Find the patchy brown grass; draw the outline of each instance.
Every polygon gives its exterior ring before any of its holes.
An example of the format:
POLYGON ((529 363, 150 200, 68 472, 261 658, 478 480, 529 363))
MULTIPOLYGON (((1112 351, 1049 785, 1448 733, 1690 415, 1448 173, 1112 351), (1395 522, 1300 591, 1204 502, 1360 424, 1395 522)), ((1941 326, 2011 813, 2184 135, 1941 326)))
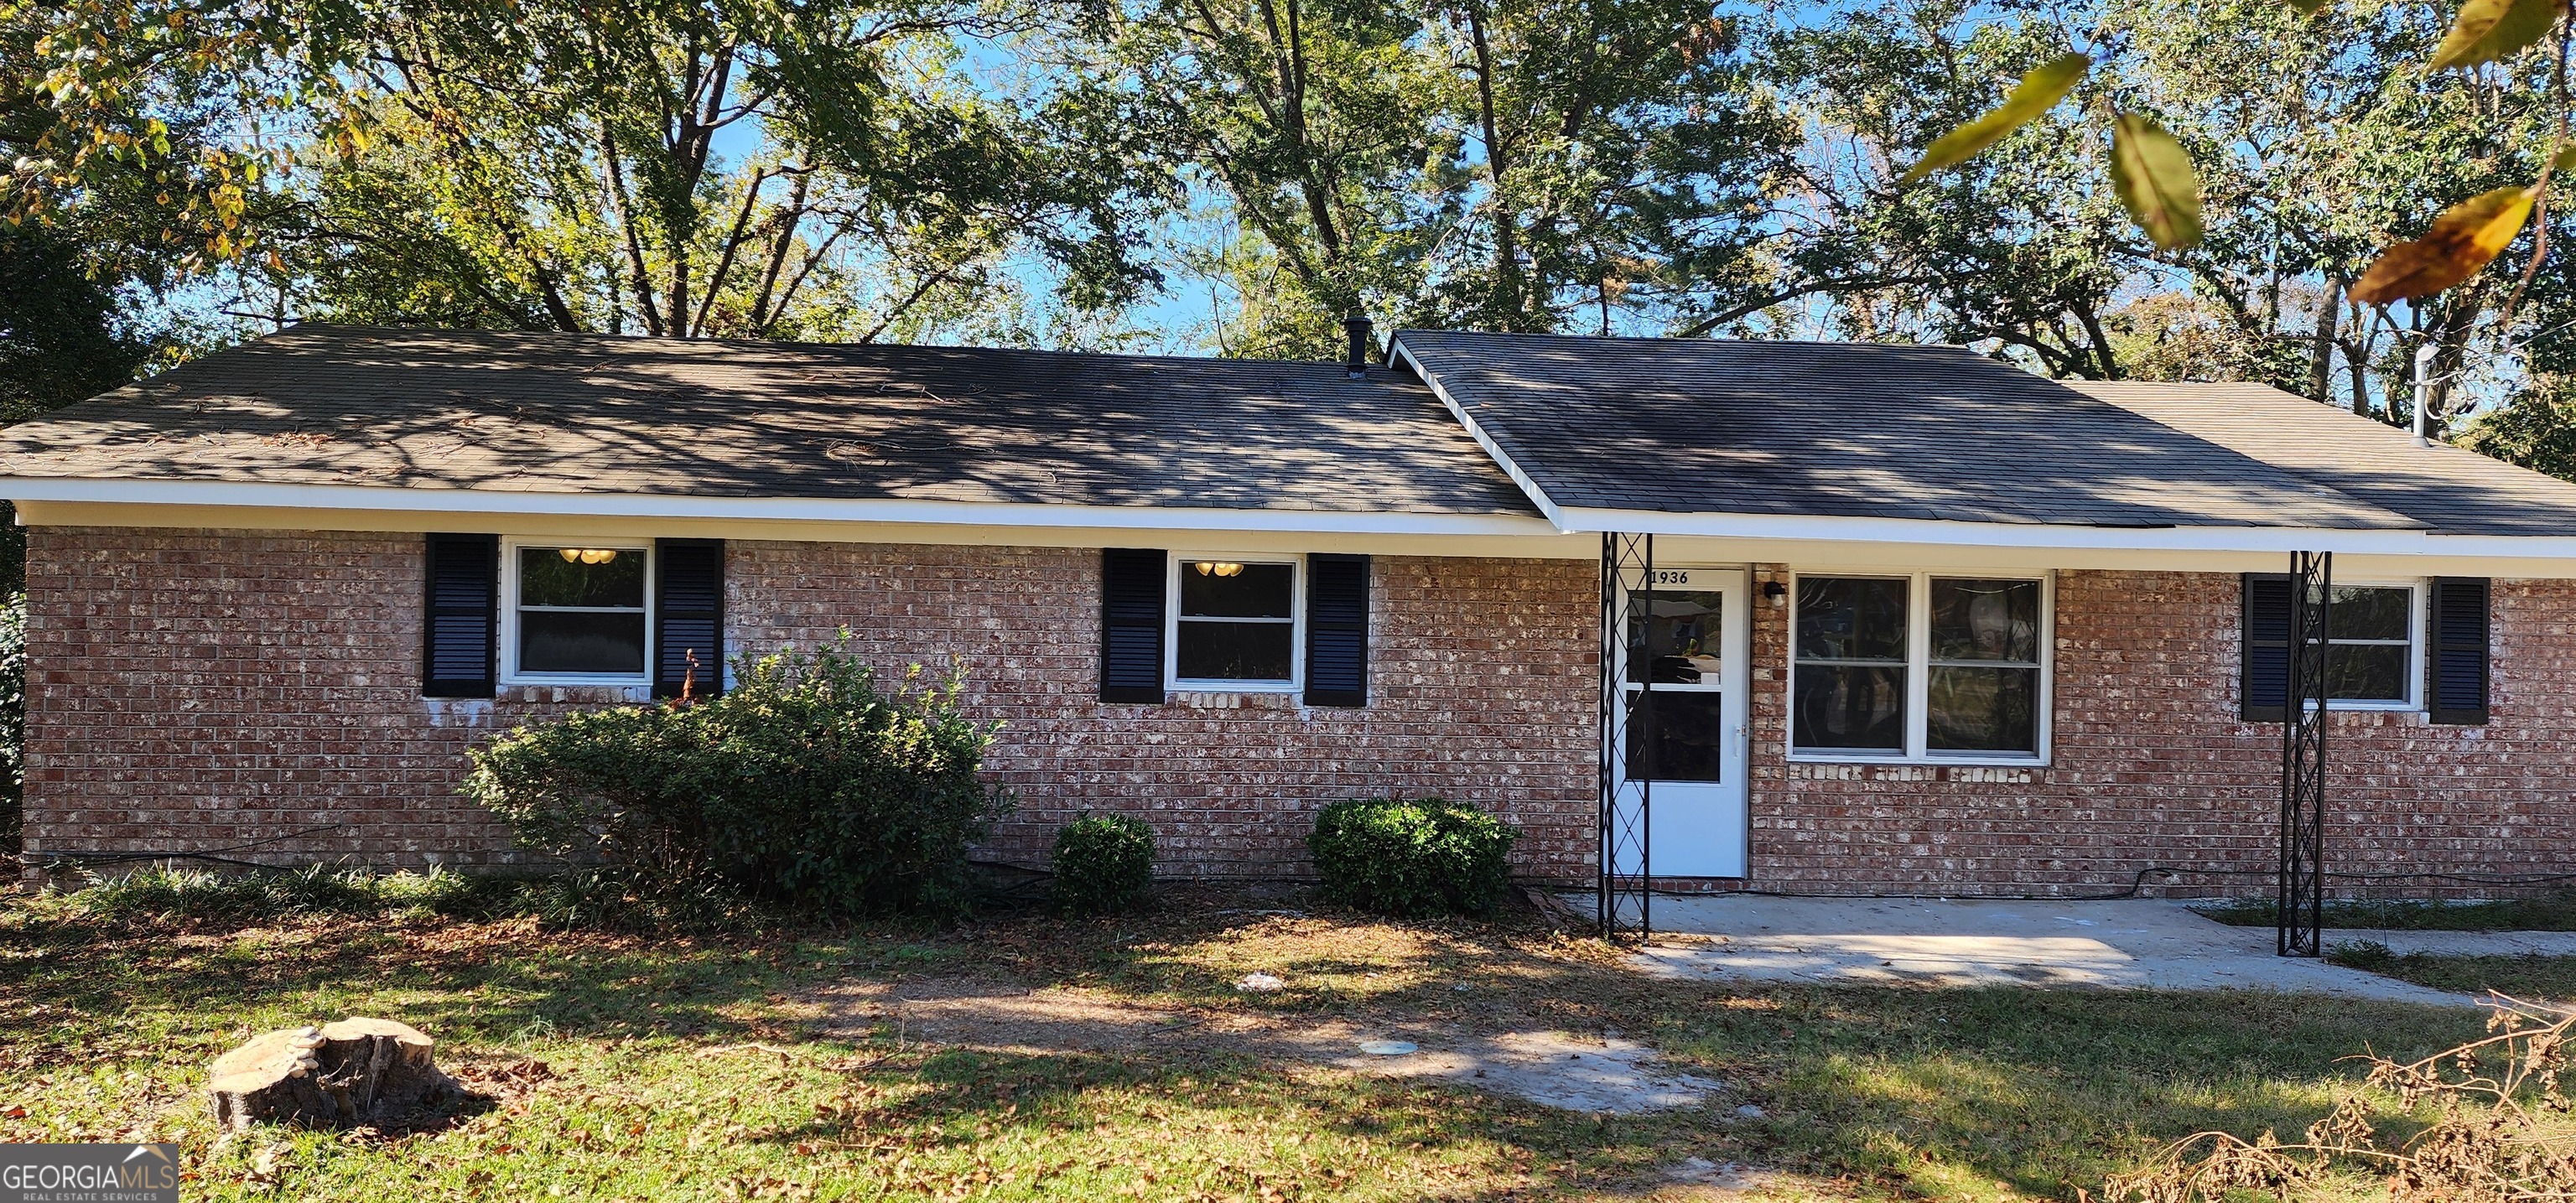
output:
POLYGON ((2068 1199, 2186 1132, 2303 1128, 2349 1084, 2348 1052, 2433 1050, 2474 1030, 2474 1017, 2399 1005, 2276 996, 1734 986, 1653 980, 1623 970, 1616 951, 1521 914, 1496 923, 1398 924, 1308 913, 1275 896, 1175 893, 1152 914, 1070 922, 1031 914, 940 930, 894 925, 751 940, 639 937, 547 930, 528 920, 312 919, 234 929, 91 922, 25 899, 0 904, 0 1140, 169 1138, 186 1148, 192 1198, 614 1198, 1681 1199, 1753 1182, 1760 1198, 2068 1199), (276 1130, 220 1142, 197 1096, 205 1061, 254 1031, 351 1013, 388 1015, 429 1031, 496 1104, 437 1132, 360 1139, 276 1130), (1678 1069, 1726 1083, 1706 1106, 1630 1117, 1568 1113, 1446 1082, 1387 1077, 1217 1039, 1228 1025, 1287 1030, 1619 1033, 1659 1048, 1678 1069), (1121 1014, 1178 1014, 1182 1023, 1105 1049, 929 1045, 888 1025, 835 1018, 840 1001, 971 981, 1080 998, 1121 1014), (1271 995, 1233 989, 1254 970, 1287 983, 1271 995), (1691 1162, 1760 1166, 1760 1176, 1692 1172, 1691 1162))

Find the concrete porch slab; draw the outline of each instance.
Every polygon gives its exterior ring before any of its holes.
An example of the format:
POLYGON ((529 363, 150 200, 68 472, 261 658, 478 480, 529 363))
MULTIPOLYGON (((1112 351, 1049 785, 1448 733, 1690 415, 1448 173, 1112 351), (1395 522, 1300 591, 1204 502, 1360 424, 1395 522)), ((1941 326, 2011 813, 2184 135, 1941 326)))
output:
MULTIPOLYGON (((1665 977, 1858 985, 1986 986, 2011 985, 2065 988, 2259 989, 2450 1006, 2474 1006, 2477 1000, 2323 962, 2275 957, 2273 929, 2224 926, 2179 903, 2159 900, 2028 902, 1891 899, 1788 898, 1737 894, 1699 897, 1656 897, 1651 904, 1657 939, 1635 957, 1641 970, 1665 977)), ((2328 945, 2367 934, 2328 932, 2328 945)))

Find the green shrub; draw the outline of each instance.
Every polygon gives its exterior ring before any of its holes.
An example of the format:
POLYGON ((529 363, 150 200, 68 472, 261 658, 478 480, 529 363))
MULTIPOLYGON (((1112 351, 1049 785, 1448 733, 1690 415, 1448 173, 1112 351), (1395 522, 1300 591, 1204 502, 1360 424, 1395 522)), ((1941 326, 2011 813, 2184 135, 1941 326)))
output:
POLYGON ((1433 797, 1411 800, 1384 798, 1341 801, 1323 808, 1307 843, 1321 876, 1323 896, 1330 902, 1392 915, 1415 917, 1455 913, 1488 914, 1506 883, 1508 852, 1519 836, 1516 830, 1470 805, 1433 797))
POLYGON ((317 864, 303 869, 220 871, 155 866, 121 874, 90 873, 84 887, 60 895, 52 908, 70 917, 114 923, 195 921, 249 923, 319 916, 375 917, 390 914, 478 916, 491 912, 513 885, 504 879, 465 876, 435 866, 425 872, 380 873, 366 868, 335 869, 317 864))
POLYGON ((1126 910, 1140 900, 1151 884, 1155 845, 1153 832, 1145 822, 1123 815, 1085 815, 1060 829, 1053 852, 1053 894, 1060 909, 1075 916, 1126 910))
POLYGON ((2367 971, 2385 973, 2401 959, 2385 943, 2364 940, 2337 944, 2326 950, 2323 959, 2332 964, 2367 971))
POLYGON ((881 690, 871 669, 848 653, 848 634, 810 657, 793 652, 736 661, 734 689, 696 703, 610 708, 520 727, 476 751, 463 792, 511 823, 520 845, 593 867, 627 890, 656 899, 746 899, 824 918, 887 911, 955 912, 968 902, 967 849, 1007 807, 1004 798, 977 777, 992 731, 969 722, 958 709, 959 678, 934 688, 881 690))

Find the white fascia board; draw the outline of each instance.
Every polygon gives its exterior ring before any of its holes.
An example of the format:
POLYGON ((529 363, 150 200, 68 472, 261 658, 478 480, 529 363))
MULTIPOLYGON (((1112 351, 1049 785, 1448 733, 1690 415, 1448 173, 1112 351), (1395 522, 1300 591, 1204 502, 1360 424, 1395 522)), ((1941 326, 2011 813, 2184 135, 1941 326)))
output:
POLYGON ((1503 451, 1491 436, 1410 352, 1398 338, 1390 339, 1389 360, 1401 362, 1426 384, 1452 415, 1559 532, 1570 533, 1574 530, 1562 521, 1560 508, 1533 479, 1503 451))
POLYGON ((466 514, 991 526, 1116 530, 1415 535, 1555 535, 1555 527, 1540 518, 1505 515, 1390 513, 1141 506, 1129 507, 873 499, 744 498, 614 493, 565 493, 200 481, 146 481, 0 477, 0 497, 20 501, 466 514))
POLYGON ((1567 532, 1618 532, 1732 539, 2038 549, 2232 552, 2318 551, 2367 555, 2461 558, 2576 559, 2576 537, 2451 535, 2419 530, 2220 526, 2128 527, 1995 523, 1834 516, 1658 512, 1562 507, 1550 519, 1567 532))

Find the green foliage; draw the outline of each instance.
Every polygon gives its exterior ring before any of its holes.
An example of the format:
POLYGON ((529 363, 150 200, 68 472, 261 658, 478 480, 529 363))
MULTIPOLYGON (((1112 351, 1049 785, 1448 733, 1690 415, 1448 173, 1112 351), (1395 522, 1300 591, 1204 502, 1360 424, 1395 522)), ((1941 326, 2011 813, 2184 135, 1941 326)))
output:
POLYGON ((156 866, 127 873, 90 873, 84 887, 61 896, 59 909, 70 917, 114 923, 195 921, 238 924, 321 916, 437 915, 451 917, 481 917, 494 911, 518 884, 510 879, 461 875, 436 866, 425 872, 378 873, 368 869, 336 869, 316 864, 306 868, 223 871, 156 866))
POLYGON ((2482 414, 2468 422, 2454 441, 2457 446, 2564 479, 2576 480, 2576 392, 2563 377, 2549 377, 2535 381, 2509 404, 2482 414))
POLYGON ((230 263, 238 283, 310 316, 482 326, 861 341, 914 328, 929 315, 986 313, 995 294, 1030 285, 1077 309, 1131 301, 1154 276, 1133 259, 1132 191, 1122 143, 1046 96, 1004 97, 977 79, 968 54, 1035 16, 1027 6, 931 0, 689 0, 606 7, 569 0, 170 6, 133 0, 66 5, 0 0, 0 117, 0 138, 20 169, 0 172, 0 216, 81 208, 104 184, 136 177, 196 266, 230 263))
POLYGON ((2355 941, 2336 944, 2327 950, 2323 958, 2330 963, 2371 972, 2384 972, 2398 960, 2397 955, 2383 943, 2372 941, 2355 941))
POLYGON ((958 711, 959 679, 928 689, 881 690, 873 671, 849 653, 846 634, 836 647, 737 660, 732 690, 695 704, 616 707, 517 728, 475 751, 463 792, 510 822, 522 846, 607 870, 639 894, 659 899, 749 899, 824 918, 890 911, 955 912, 968 903, 967 848, 1008 807, 976 774, 991 734, 958 711))
POLYGON ((2050 59, 2029 70, 1996 108, 1948 132, 1927 147, 1922 157, 1899 178, 1908 183, 1979 154, 2015 130, 2054 108, 2089 72, 2093 65, 2090 55, 2071 52, 2050 59))
POLYGON ((1130 815, 1084 815, 1059 830, 1052 857, 1052 890, 1058 906, 1069 915, 1090 915, 1125 910, 1140 902, 1152 883, 1155 842, 1151 827, 1130 815))
POLYGON ((1385 798, 1348 800, 1325 806, 1307 843, 1321 877, 1325 898, 1333 903, 1399 916, 1490 913, 1507 881, 1509 851, 1519 836, 1516 830, 1470 805, 1432 797, 1412 800, 1385 798))
POLYGON ((1183 249, 1180 264, 1235 300, 1209 338, 1226 355, 1337 357, 1340 314, 1358 305, 1398 324, 1540 331, 1691 304, 1759 277, 1752 250, 1768 233, 1766 178, 1797 144, 1797 122, 1759 91, 1742 52, 1747 21, 1690 0, 1503 0, 1428 7, 1395 3, 1131 0, 1043 36, 1049 57, 1078 66, 1080 93, 1138 131, 1138 164, 1174 181, 1173 194, 1221 199, 1227 234, 1183 249))
POLYGON ((0 425, 16 423, 129 382, 147 354, 147 347, 121 334, 117 300, 110 289, 87 274, 76 248, 59 237, 28 228, 11 229, 0 223, 0 276, 9 286, 0 289, 0 425))
MULTIPOLYGON (((2327 900, 2323 914, 2324 926, 2331 930, 2510 931, 2576 931, 2576 891, 2560 888, 2527 897, 2472 901, 2408 899, 2327 900)), ((2214 920, 2236 926, 2270 927, 2275 924, 2275 903, 2269 898, 2243 898, 2197 909, 2214 920)))

